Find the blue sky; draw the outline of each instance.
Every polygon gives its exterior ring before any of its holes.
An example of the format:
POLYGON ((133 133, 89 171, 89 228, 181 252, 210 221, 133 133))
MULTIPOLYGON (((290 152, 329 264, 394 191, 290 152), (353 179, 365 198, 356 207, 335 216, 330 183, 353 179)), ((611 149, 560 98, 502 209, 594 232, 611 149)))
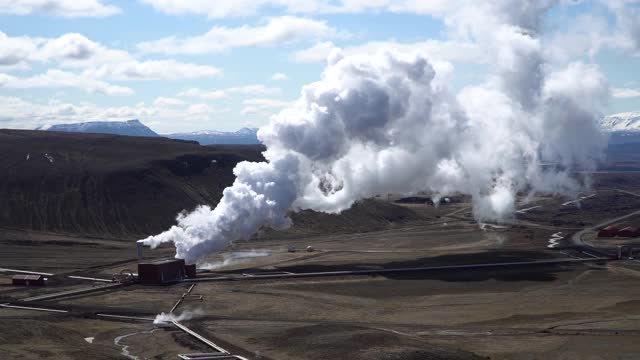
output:
MULTIPOLYGON (((414 2, 399 0, 362 1, 358 0, 340 1, 247 0, 218 4, 212 1, 186 0, 22 0, 0 1, 0 127, 33 128, 40 125, 91 120, 119 120, 138 118, 160 133, 191 131, 204 129, 233 130, 246 126, 260 126, 269 121, 269 116, 296 100, 303 86, 320 78, 324 60, 332 47, 340 47, 346 53, 371 52, 385 46, 423 52, 436 62, 452 64, 453 68, 449 84, 452 93, 485 80, 492 66, 484 61, 474 41, 458 34, 447 24, 452 1, 414 2)), ((608 114, 640 110, 640 30, 637 0, 581 1, 578 5, 560 5, 550 11, 545 20, 543 42, 549 51, 549 61, 553 66, 577 60, 597 64, 610 82, 612 93, 608 114)))

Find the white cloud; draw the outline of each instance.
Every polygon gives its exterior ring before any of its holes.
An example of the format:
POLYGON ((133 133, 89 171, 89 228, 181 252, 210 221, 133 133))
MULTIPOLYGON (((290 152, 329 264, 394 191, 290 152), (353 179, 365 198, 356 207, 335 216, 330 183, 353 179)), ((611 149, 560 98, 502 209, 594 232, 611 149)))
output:
POLYGON ((233 28, 229 27, 216 26, 204 34, 192 37, 180 38, 173 36, 153 41, 138 44, 138 48, 143 51, 149 53, 180 54, 200 54, 222 52, 233 48, 244 47, 270 47, 300 41, 306 39, 315 39, 338 35, 337 31, 329 26, 325 22, 306 18, 287 16, 269 18, 265 24, 257 26, 251 26, 245 25, 233 28))
POLYGON ((308 48, 295 52, 292 56, 292 61, 299 63, 306 63, 325 62, 328 56, 332 49, 336 47, 330 40, 325 42, 320 42, 308 48))
POLYGON ((44 13, 64 17, 101 17, 113 15, 122 11, 117 7, 110 5, 106 5, 104 0, 0 0, 0 13, 16 15, 28 15, 36 13, 44 13))
POLYGON ((174 98, 164 97, 159 97, 152 103, 157 107, 165 107, 180 106, 185 104, 186 103, 182 100, 174 98))
POLYGON ((210 100, 215 100, 225 98, 229 95, 223 90, 204 90, 197 88, 191 88, 181 92, 177 96, 189 97, 193 97, 210 100))
POLYGON ((13 96, 0 96, 0 103, 2 107, 0 114, 0 128, 32 129, 44 125, 50 125, 62 123, 72 123, 88 121, 118 121, 134 119, 139 119, 154 130, 161 134, 182 131, 189 129, 197 130, 211 127, 211 123, 221 114, 230 111, 226 109, 217 109, 205 104, 198 104, 186 108, 171 100, 159 98, 151 106, 141 103, 131 106, 106 106, 93 103, 84 103, 76 104, 57 101, 42 102, 30 101, 13 96), (168 103, 174 103, 174 106, 167 106, 168 103), (180 119, 179 123, 175 119, 180 119))
POLYGON ((194 14, 202 15, 212 18, 219 18, 252 15, 265 8, 279 8, 289 13, 310 14, 345 13, 377 12, 384 11, 402 13, 436 14, 454 6, 461 1, 443 0, 377 0, 373 1, 369 0, 240 0, 220 2, 196 0, 138 0, 150 5, 160 12, 173 15, 194 14))
POLYGON ((222 71, 216 67, 187 63, 183 63, 172 60, 161 60, 137 61, 133 60, 128 62, 109 64, 103 65, 95 69, 90 69, 87 72, 101 78, 105 77, 120 80, 165 80, 186 79, 208 77, 218 76, 222 71))
MULTIPOLYGON (((344 55, 351 55, 364 53, 373 55, 381 49, 386 48, 400 52, 410 53, 419 52, 431 59, 436 59, 441 61, 473 63, 480 64, 485 64, 490 61, 490 54, 484 49, 476 43, 448 40, 449 41, 433 40, 428 40, 424 41, 411 43, 404 43, 393 41, 373 41, 358 45, 342 48, 341 50, 344 55)), ((291 56, 291 60, 298 63, 325 63, 332 49, 337 48, 331 41, 326 42, 320 42, 309 48, 294 52, 291 56)))
MULTIPOLYGON (((215 117, 221 114, 225 113, 229 111, 229 109, 219 109, 211 105, 202 103, 199 103, 188 106, 186 110, 182 113, 186 113, 186 121, 196 122, 211 121, 215 120, 215 117)), ((184 114, 183 114, 182 118, 185 118, 184 114)))
POLYGON ((288 76, 286 74, 282 73, 274 73, 271 78, 272 80, 277 81, 287 80, 288 78, 288 76))
POLYGON ((26 64, 30 55, 36 51, 36 46, 30 37, 10 37, 0 31, 0 65, 5 66, 10 66, 22 64, 26 64))
POLYGON ((210 100, 215 100, 229 97, 233 94, 252 95, 262 95, 264 96, 281 94, 282 90, 276 87, 269 87, 257 84, 233 87, 223 89, 205 90, 197 88, 191 88, 179 93, 178 96, 188 97, 192 97, 210 100))
POLYGON ((68 33, 55 38, 44 38, 23 36, 17 37, 11 37, 0 31, 0 65, 28 64, 35 62, 47 63, 55 62, 65 67, 86 67, 95 66, 107 63, 115 63, 129 61, 133 59, 126 51, 111 49, 89 39, 79 33, 68 33))
POLYGON ((50 125, 62 122, 69 123, 84 121, 99 120, 105 121, 112 120, 126 120, 136 118, 141 119, 155 117, 159 115, 158 109, 140 104, 133 106, 105 107, 93 104, 73 104, 56 101, 51 101, 47 103, 32 102, 16 97, 0 96, 0 101, 3 105, 0 121, 2 127, 31 129, 41 125, 50 125))
POLYGON ((273 99, 259 98, 255 98, 253 99, 249 99, 242 101, 245 106, 240 112, 244 115, 269 115, 273 114, 276 110, 284 108, 292 105, 294 103, 285 101, 273 99))
POLYGON ((100 52, 104 50, 99 44, 90 40, 84 36, 78 33, 68 33, 59 37, 46 40, 39 40, 45 43, 40 49, 38 56, 43 60, 56 59, 56 60, 65 59, 81 61, 90 59, 100 52))
POLYGON ((264 108, 274 108, 285 107, 293 104, 290 102, 272 99, 258 98, 248 99, 243 101, 243 105, 258 106, 264 108))
POLYGON ((130 88, 111 84, 82 75, 75 74, 55 69, 50 69, 44 73, 28 77, 18 77, 2 73, 0 73, 0 88, 23 89, 50 88, 74 88, 83 90, 90 93, 101 93, 107 95, 130 95, 135 92, 130 88))
POLYGON ((80 68, 85 69, 84 76, 94 78, 106 78, 118 80, 166 80, 200 78, 220 75, 221 70, 212 66, 179 62, 175 60, 152 60, 140 61, 136 59, 126 51, 109 48, 91 40, 81 34, 75 33, 68 33, 56 38, 10 37, 0 31, 0 65, 5 70, 10 70, 9 66, 18 67, 28 67, 30 63, 37 62, 47 64, 53 61, 65 68, 80 68))
POLYGON ((208 114, 212 109, 209 105, 201 103, 200 104, 196 104, 190 105, 187 109, 186 114, 199 116, 200 115, 208 114))
POLYGON ((640 89, 624 88, 614 88, 613 87, 612 92, 613 97, 618 98, 636 98, 640 97, 640 89))

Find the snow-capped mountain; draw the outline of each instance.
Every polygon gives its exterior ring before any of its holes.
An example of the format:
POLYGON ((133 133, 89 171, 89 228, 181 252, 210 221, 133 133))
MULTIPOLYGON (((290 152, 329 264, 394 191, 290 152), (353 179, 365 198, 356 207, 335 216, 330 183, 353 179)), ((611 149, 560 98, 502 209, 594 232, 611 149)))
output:
POLYGON ((67 124, 59 124, 39 127, 35 130, 49 131, 110 134, 133 136, 155 137, 162 136, 173 139, 193 141, 198 141, 201 145, 222 144, 261 144, 257 137, 257 128, 243 128, 234 132, 212 131, 199 131, 184 133, 178 133, 163 135, 159 135, 141 122, 136 119, 127 121, 98 121, 67 124))
POLYGON ((609 144, 611 145, 635 143, 640 143, 640 112, 629 112, 625 113, 616 114, 605 117, 600 124, 604 131, 609 132, 609 144))
POLYGON ((174 139, 196 141, 202 145, 223 144, 261 144, 257 137, 257 128, 243 128, 235 132, 209 131, 200 131, 185 133, 180 133, 164 135, 163 136, 174 139))
POLYGON ((628 112, 626 113, 621 113, 608 116, 604 118, 601 122, 601 127, 606 131, 640 131, 640 112, 628 112))
POLYGON ((111 134, 131 136, 158 137, 159 135, 135 118, 134 120, 124 121, 99 121, 68 124, 60 124, 48 126, 43 126, 36 129, 36 130, 40 130, 66 132, 91 133, 111 134))

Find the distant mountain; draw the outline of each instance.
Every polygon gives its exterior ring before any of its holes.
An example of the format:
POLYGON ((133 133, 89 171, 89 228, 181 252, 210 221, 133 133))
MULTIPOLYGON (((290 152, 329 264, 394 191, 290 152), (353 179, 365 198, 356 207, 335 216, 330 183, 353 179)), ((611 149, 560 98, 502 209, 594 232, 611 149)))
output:
POLYGON ((223 144, 261 144, 257 137, 257 128, 243 128, 235 132, 209 131, 200 131, 185 133, 179 133, 164 135, 169 138, 182 140, 197 141, 202 145, 223 144))
POLYGON ((36 129, 36 130, 40 130, 64 132, 112 134, 131 136, 158 137, 159 135, 135 118, 134 120, 124 121, 104 121, 86 122, 70 124, 60 124, 49 126, 43 126, 36 129))
POLYGON ((626 112, 628 113, 623 113, 611 115, 604 118, 601 122, 601 126, 604 130, 609 131, 640 131, 640 112, 626 112))
POLYGON ((41 126, 35 130, 65 132, 86 133, 111 134, 132 136, 155 137, 163 136, 165 137, 178 140, 195 141, 202 145, 223 144, 261 144, 257 137, 257 128, 243 128, 234 132, 212 131, 201 131, 160 135, 155 132, 136 119, 127 121, 103 121, 87 122, 68 124, 60 124, 48 126, 41 126))
POLYGON ((628 112, 608 116, 603 119, 600 124, 603 130, 610 133, 609 144, 613 145, 633 143, 640 143, 640 112, 628 112))

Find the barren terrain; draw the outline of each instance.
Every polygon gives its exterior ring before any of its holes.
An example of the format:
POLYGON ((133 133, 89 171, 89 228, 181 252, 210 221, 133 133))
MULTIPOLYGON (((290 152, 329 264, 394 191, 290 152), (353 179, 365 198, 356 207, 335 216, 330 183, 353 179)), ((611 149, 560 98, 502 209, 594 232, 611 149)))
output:
MULTIPOLYGON (((479 224, 473 221, 468 197, 437 206, 428 203, 396 201, 405 196, 400 194, 365 200, 341 215, 325 215, 308 212, 294 215, 295 227, 283 232, 265 231, 249 240, 238 242, 199 267, 198 278, 213 278, 196 284, 191 294, 176 310, 182 323, 232 353, 248 359, 632 359, 640 357, 640 261, 615 258, 616 245, 636 243, 625 239, 596 239, 592 227, 604 221, 640 210, 640 176, 630 172, 606 172, 592 174, 594 186, 574 199, 554 197, 522 198, 515 217, 503 224, 479 224), (586 229, 577 244, 571 236, 586 229), (421 268, 421 270, 384 272, 392 269, 421 268), (325 273, 311 277, 298 277, 294 275, 325 273), (515 265, 493 267, 507 262, 515 265)), ((106 279, 125 270, 137 271, 133 229, 126 238, 85 233, 58 232, 47 224, 47 233, 34 227, 7 227, 0 234, 0 267, 52 273, 47 287, 13 288, 6 272, 0 282, 0 303, 65 311, 49 312, 0 307, 0 349, 4 359, 120 359, 134 358, 177 359, 178 354, 212 351, 209 347, 172 326, 157 327, 149 319, 169 310, 193 283, 188 282, 165 286, 145 286, 134 284, 85 294, 29 301, 30 297, 104 285, 90 280, 70 279, 69 275, 106 279), (139 319, 104 318, 100 314, 131 316, 139 319)), ((173 256, 171 247, 145 251, 146 259, 173 256)), ((625 223, 639 225, 640 216, 631 216, 625 223)), ((207 156, 224 150, 209 148, 201 151, 207 156)))

